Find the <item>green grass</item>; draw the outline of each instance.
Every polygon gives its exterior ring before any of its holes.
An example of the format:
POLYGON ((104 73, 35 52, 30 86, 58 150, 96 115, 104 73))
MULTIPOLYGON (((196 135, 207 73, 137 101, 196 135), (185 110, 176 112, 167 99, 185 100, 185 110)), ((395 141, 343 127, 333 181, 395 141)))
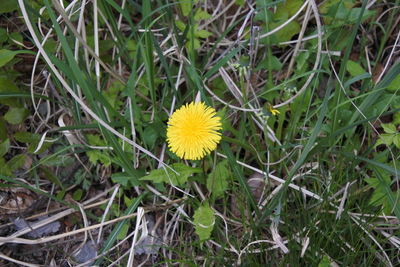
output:
MULTIPOLYGON (((214 1, 132 1, 100 0, 72 5, 54 0, 19 1, 19 9, 0 10, 1 22, 19 16, 24 30, 20 37, 28 44, 23 48, 10 41, 0 41, 1 49, 21 52, 13 58, 5 58, 0 74, 7 82, 0 79, 0 136, 0 180, 4 181, 5 191, 21 187, 60 207, 77 209, 75 215, 57 219, 81 229, 137 212, 138 207, 144 207, 147 215, 141 223, 149 222, 149 233, 159 239, 153 255, 135 255, 131 249, 134 233, 139 239, 145 231, 131 218, 103 226, 95 264, 125 266, 134 254, 134 264, 146 263, 155 266, 299 266, 347 266, 393 266, 398 264, 400 205, 399 185, 400 115, 400 65, 397 61, 399 1, 378 2, 349 0, 311 1, 293 21, 288 22, 304 3, 298 0, 214 1), (167 121, 173 111, 198 97, 217 110, 223 125, 223 138, 215 151, 198 161, 180 160, 168 147, 166 140, 167 121), (29 74, 14 71, 27 47, 40 56, 35 79, 29 74), (117 184, 119 188, 116 194, 109 193, 107 205, 82 210, 85 201, 117 184), (12 108, 26 109, 30 115, 13 116, 12 108), (282 29, 271 35, 260 37, 282 25, 282 29), (177 167, 183 176, 176 176, 170 166, 177 167), (39 73, 45 70, 51 73, 50 78, 39 73), (5 85, 11 83, 18 88, 12 90, 5 85)), ((20 261, 49 265, 51 258, 36 259, 10 250, 6 234, 0 253, 20 261)), ((52 257, 57 262, 77 262, 70 247, 64 249, 61 242, 50 241, 45 244, 55 247, 52 257)), ((99 229, 90 229, 85 236, 77 234, 68 240, 71 246, 83 245, 89 239, 98 240, 99 229)), ((46 203, 33 210, 22 207, 14 215, 32 216, 46 209, 46 203)), ((59 229, 59 235, 74 229, 59 229)))

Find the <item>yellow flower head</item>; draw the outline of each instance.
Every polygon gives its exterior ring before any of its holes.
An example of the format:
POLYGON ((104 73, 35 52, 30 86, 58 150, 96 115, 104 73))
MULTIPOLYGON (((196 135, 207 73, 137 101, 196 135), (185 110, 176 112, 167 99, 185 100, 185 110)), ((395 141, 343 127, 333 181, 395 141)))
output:
POLYGON ((217 131, 221 129, 221 122, 220 117, 216 116, 216 113, 215 109, 207 106, 202 102, 196 103, 192 102, 183 106, 179 109, 175 111, 169 119, 167 131, 167 140, 170 150, 175 153, 178 157, 189 160, 197 160, 202 158, 207 154, 214 150, 221 139, 221 133, 217 131))

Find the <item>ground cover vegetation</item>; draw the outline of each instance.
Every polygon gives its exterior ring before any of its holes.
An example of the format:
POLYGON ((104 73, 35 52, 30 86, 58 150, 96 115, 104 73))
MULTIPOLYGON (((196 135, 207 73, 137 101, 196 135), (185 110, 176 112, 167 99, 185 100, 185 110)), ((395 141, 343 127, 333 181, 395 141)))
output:
POLYGON ((395 266, 399 264, 400 174, 400 60, 400 1, 372 0, 152 0, 146 1, 124 0, 1 0, 0 9, 0 266, 7 266, 395 266))

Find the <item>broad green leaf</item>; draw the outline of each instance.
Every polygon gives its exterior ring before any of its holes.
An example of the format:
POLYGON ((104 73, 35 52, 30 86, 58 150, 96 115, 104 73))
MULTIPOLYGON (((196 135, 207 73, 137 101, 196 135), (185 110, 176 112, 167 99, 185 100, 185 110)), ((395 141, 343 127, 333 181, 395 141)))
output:
POLYGON ((351 60, 348 60, 346 64, 346 69, 350 74, 353 77, 360 75, 366 72, 359 63, 355 62, 351 60))
POLYGON ((204 30, 196 30, 195 32, 195 36, 201 38, 207 38, 213 35, 211 32, 204 30))
POLYGON ((146 176, 139 179, 144 180, 151 181, 154 183, 159 183, 163 182, 175 185, 181 186, 185 184, 190 176, 195 173, 200 173, 203 171, 199 168, 193 168, 181 163, 175 163, 170 166, 179 174, 177 174, 167 168, 162 168, 153 170, 146 176))
POLYGON ((199 237, 201 242, 203 242, 206 240, 210 238, 212 230, 213 230, 215 222, 215 216, 214 212, 210 207, 208 203, 205 203, 197 209, 194 214, 193 221, 193 222, 195 226, 195 231, 196 233, 199 237))
POLYGON ((8 37, 7 30, 3 28, 0 28, 0 43, 4 43, 3 42, 7 41, 8 37))
POLYGON ((399 125, 400 123, 400 112, 396 112, 398 113, 395 113, 393 117, 393 121, 392 123, 396 125, 399 125))
POLYGON ((3 157, 0 157, 0 174, 6 176, 11 176, 11 171, 8 165, 3 157))
POLYGON ((14 138, 19 142, 24 143, 30 143, 39 142, 40 138, 40 135, 28 132, 18 132, 14 134, 14 138))
POLYGON ((400 149, 400 134, 396 134, 393 139, 393 143, 396 147, 400 149))
POLYGON ((194 20, 196 21, 205 20, 211 18, 211 15, 205 11, 200 9, 197 11, 196 12, 194 16, 194 20))
POLYGON ((153 148, 157 139, 160 135, 160 129, 162 129, 158 123, 153 123, 144 128, 145 129, 143 135, 143 140, 149 147, 153 148))
POLYGON ((4 13, 8 13, 14 11, 18 9, 18 1, 16 0, 1 0, 0 9, 0 14, 4 13))
POLYGON ((4 156, 8 151, 10 146, 10 142, 9 139, 4 140, 1 144, 0 142, 0 157, 4 156))
POLYGON ((227 179, 231 174, 229 170, 229 166, 227 160, 223 160, 225 161, 222 161, 216 165, 214 170, 208 175, 207 182, 207 188, 214 198, 224 195, 224 194, 228 187, 228 183, 227 179))
POLYGON ((397 75, 390 83, 387 88, 387 90, 391 91, 392 92, 399 90, 400 90, 400 75, 397 75))
POLYGON ((182 13, 184 16, 188 16, 192 9, 194 3, 195 4, 199 1, 197 0, 184 0, 179 2, 180 4, 181 9, 182 13))
POLYGON ((390 146, 393 142, 394 134, 381 134, 380 137, 377 142, 375 146, 377 146, 381 144, 386 144, 384 145, 390 146))
POLYGON ((14 171, 18 169, 22 168, 25 163, 27 158, 25 154, 20 154, 15 156, 7 162, 7 164, 12 171, 14 171))
POLYGON ((318 267, 330 267, 332 266, 328 256, 324 255, 321 261, 319 262, 318 267))
POLYGON ((0 67, 3 67, 5 65, 14 58, 15 55, 19 53, 15 51, 11 51, 6 49, 0 49, 0 67))
MULTIPOLYGON (((15 85, 13 81, 4 77, 0 77, 0 93, 10 94, 15 93, 21 93, 21 92, 17 86, 15 85)), ((4 98, 0 98, 0 104, 3 104, 14 107, 17 107, 21 106, 17 98, 6 97, 4 98)))
POLYGON ((3 118, 3 117, 0 116, 0 140, 4 140, 7 139, 7 128, 6 123, 3 118))
POLYGON ((274 71, 281 70, 283 65, 277 57, 273 56, 270 59, 266 58, 259 63, 256 68, 256 70, 258 70, 265 69, 263 70, 274 71), (269 59, 271 62, 271 69, 269 70, 269 59))
POLYGON ((397 133, 397 130, 395 125, 391 123, 387 123, 389 124, 381 124, 381 125, 383 128, 385 132, 386 133, 390 134, 394 134, 397 133))
POLYGON ((287 0, 277 5, 276 11, 274 15, 274 19, 276 20, 278 19, 282 19, 286 20, 297 12, 303 3, 303 1, 301 0, 287 0))
POLYGON ((235 3, 240 6, 242 6, 240 7, 244 6, 245 2, 245 0, 235 0, 235 3))
MULTIPOLYGON (((274 42, 278 42, 276 43, 288 41, 292 39, 292 37, 300 32, 300 24, 296 21, 292 21, 289 23, 283 28, 274 34, 272 35, 274 42)), ((271 23, 271 29, 273 29, 279 26, 284 22, 280 21, 275 23, 271 23)), ((267 40, 265 39, 261 39, 265 42, 267 40)))
POLYGON ((82 189, 79 189, 75 190, 72 196, 72 198, 76 201, 80 201, 82 197, 83 193, 83 190, 82 189))
POLYGON ((23 108, 19 108, 11 107, 8 111, 4 116, 4 119, 11 124, 19 124, 23 122, 29 114, 29 112, 27 109, 23 108))

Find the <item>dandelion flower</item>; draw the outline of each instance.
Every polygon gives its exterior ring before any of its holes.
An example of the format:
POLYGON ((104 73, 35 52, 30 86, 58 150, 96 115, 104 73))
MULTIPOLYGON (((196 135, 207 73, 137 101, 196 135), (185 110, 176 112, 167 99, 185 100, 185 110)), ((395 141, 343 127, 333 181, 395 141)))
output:
POLYGON ((174 112, 168 121, 167 136, 168 145, 171 151, 175 153, 178 157, 189 160, 197 160, 202 158, 207 154, 214 150, 221 139, 221 133, 217 131, 221 129, 221 122, 220 117, 216 116, 216 112, 215 109, 207 106, 201 102, 196 103, 192 102, 183 106, 174 112))

